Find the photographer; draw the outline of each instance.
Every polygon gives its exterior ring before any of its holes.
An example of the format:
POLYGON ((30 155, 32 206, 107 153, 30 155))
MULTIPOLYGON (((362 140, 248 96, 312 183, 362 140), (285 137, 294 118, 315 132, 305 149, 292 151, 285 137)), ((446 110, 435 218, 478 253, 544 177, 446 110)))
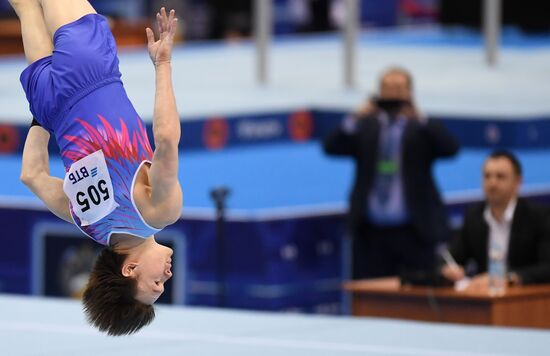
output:
POLYGON ((459 143, 440 123, 422 116, 414 105, 412 76, 405 70, 400 68, 389 68, 381 77, 378 96, 369 99, 359 110, 345 118, 339 128, 325 138, 324 147, 326 154, 353 157, 356 165, 355 180, 350 198, 349 220, 352 238, 352 274, 354 279, 388 276, 413 271, 433 271, 435 267, 435 248, 439 243, 448 241, 449 231, 446 212, 432 175, 432 166, 437 158, 454 156, 459 150, 459 143))

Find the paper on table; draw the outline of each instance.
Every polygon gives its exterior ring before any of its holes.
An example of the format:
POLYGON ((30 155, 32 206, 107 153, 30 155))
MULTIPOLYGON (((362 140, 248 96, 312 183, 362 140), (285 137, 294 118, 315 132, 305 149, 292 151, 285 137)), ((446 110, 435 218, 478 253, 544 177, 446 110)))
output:
POLYGON ((471 279, 469 278, 463 278, 463 279, 456 281, 454 285, 454 290, 460 292, 465 291, 468 287, 470 285, 471 279))

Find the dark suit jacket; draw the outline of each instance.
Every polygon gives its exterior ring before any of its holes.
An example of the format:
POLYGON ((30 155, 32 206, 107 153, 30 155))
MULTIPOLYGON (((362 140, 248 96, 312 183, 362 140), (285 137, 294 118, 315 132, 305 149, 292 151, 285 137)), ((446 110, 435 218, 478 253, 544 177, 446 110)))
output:
MULTIPOLYGON (((437 158, 453 156, 459 151, 459 143, 446 129, 442 124, 434 120, 423 123, 411 120, 407 124, 403 133, 402 152, 402 172, 405 200, 412 223, 423 242, 434 244, 438 241, 447 241, 450 236, 446 212, 432 176, 432 165, 437 158)), ((325 153, 353 157, 356 163, 355 180, 350 198, 350 205, 349 222, 353 233, 358 233, 366 222, 367 198, 375 177, 375 167, 378 155, 378 144, 380 129, 379 121, 371 116, 357 122, 356 132, 352 134, 345 133, 342 129, 338 129, 325 138, 324 145, 325 153)))
MULTIPOLYGON (((524 199, 519 199, 514 213, 509 243, 508 258, 508 266, 511 271, 518 273, 524 283, 539 283, 550 282, 550 225, 548 221, 548 212, 524 199)), ((471 259, 477 264, 479 274, 487 271, 488 255, 489 228, 484 218, 485 203, 480 203, 469 209, 465 215, 463 226, 460 234, 451 245, 450 251, 457 263, 464 265, 471 259)))

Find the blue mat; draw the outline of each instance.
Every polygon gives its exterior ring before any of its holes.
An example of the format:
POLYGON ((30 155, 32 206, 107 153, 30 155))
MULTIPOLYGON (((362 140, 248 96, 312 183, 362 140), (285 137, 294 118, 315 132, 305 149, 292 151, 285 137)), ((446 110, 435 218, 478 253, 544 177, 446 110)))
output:
MULTIPOLYGON (((180 178, 184 192, 184 209, 208 209, 212 207, 209 192, 213 187, 225 185, 231 188, 232 193, 228 201, 230 210, 246 213, 264 212, 271 210, 290 211, 294 210, 319 211, 330 209, 344 209, 353 177, 353 164, 350 159, 329 157, 324 154, 318 141, 301 144, 277 144, 245 148, 230 149, 218 152, 195 151, 182 153, 180 159, 180 178)), ((463 150, 455 159, 438 161, 435 168, 436 179, 447 201, 478 199, 482 197, 481 186, 481 168, 488 152, 484 150, 463 150)), ((550 150, 526 150, 516 152, 524 167, 524 193, 550 191, 550 150)), ((0 179, 0 202, 31 202, 36 201, 31 192, 19 182, 20 156, 0 156, 0 164, 3 173, 0 179)), ((52 157, 52 174, 62 177, 64 172, 60 159, 52 157)))

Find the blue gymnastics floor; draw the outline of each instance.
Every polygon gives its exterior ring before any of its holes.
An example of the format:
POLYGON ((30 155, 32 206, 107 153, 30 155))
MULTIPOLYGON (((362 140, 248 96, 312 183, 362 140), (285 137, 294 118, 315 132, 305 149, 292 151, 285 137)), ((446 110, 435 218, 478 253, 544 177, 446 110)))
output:
MULTIPOLYGON (((353 177, 353 165, 350 159, 328 157, 323 153, 319 141, 300 144, 276 144, 242 148, 235 148, 217 152, 195 151, 183 152, 180 157, 180 178, 184 192, 184 212, 207 211, 213 206, 208 193, 214 186, 227 185, 233 192, 228 200, 229 210, 235 214, 254 215, 267 215, 280 213, 341 211, 346 208, 347 196, 353 177)), ((438 161, 435 170, 435 176, 446 200, 452 202, 481 198, 481 167, 489 150, 464 149, 456 158, 438 161)), ((524 166, 524 193, 531 194, 550 191, 550 150, 521 150, 516 152, 524 166)), ((33 204, 37 202, 30 191, 19 182, 20 156, 0 156, 0 165, 3 173, 0 177, 0 202, 18 204, 33 204)), ((60 158, 52 157, 52 174, 62 177, 64 172, 60 158)))
POLYGON ((157 308, 157 316, 153 324, 131 337, 112 338, 100 334, 86 324, 79 302, 66 300, 0 295, 0 354, 7 356, 63 356, 67 355, 90 356, 152 355, 165 356, 197 355, 206 356, 272 356, 276 355, 295 356, 313 355, 318 356, 339 355, 415 356, 489 356, 548 355, 549 331, 509 328, 465 326, 363 318, 313 316, 162 306, 157 308))

